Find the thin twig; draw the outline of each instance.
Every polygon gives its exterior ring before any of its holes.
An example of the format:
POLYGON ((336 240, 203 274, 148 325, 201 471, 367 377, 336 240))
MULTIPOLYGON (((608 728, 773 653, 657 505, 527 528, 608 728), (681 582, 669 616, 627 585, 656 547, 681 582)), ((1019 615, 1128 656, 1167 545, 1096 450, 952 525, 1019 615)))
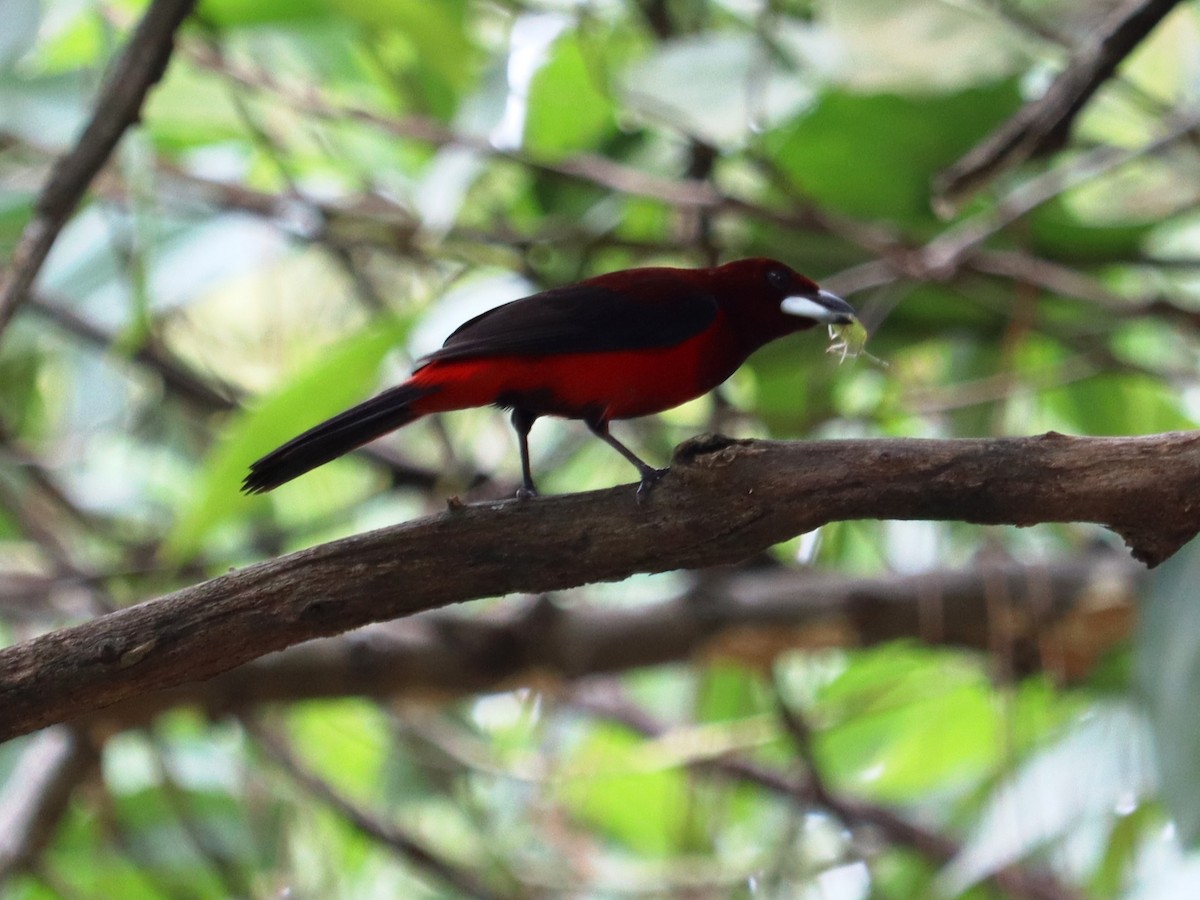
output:
POLYGON ((174 34, 192 10, 197 0, 154 0, 106 78, 91 118, 72 150, 59 160, 34 204, 33 218, 23 230, 9 268, 0 282, 0 333, 6 328, 19 307, 26 299, 55 241, 92 180, 104 165, 124 132, 138 120, 141 108, 150 89, 164 74, 174 48, 174 34))
POLYGON ((1104 21, 1090 40, 1073 55, 1065 68, 1041 97, 1021 108, 1018 113, 941 174, 935 182, 935 192, 941 205, 948 208, 956 206, 1003 171, 1039 154, 1057 149, 1064 144, 1076 117, 1100 86, 1111 77, 1122 62, 1177 4, 1180 0, 1127 0, 1104 21))
POLYGON ((197 65, 217 71, 250 88, 271 93, 275 98, 314 118, 353 121, 381 129, 395 137, 418 141, 436 147, 454 146, 476 151, 497 158, 510 160, 535 171, 587 182, 614 192, 655 199, 674 206, 711 207, 720 204, 720 195, 704 182, 677 181, 633 168, 599 155, 583 154, 561 160, 541 159, 523 151, 498 148, 485 136, 456 131, 431 118, 409 115, 402 119, 389 117, 361 107, 338 106, 313 89, 302 94, 284 88, 262 69, 252 71, 230 64, 205 49, 188 47, 188 55, 197 65))
MULTIPOLYGON (((833 810, 836 806, 834 796, 826 784, 819 764, 816 758, 811 729, 802 713, 791 706, 784 695, 782 686, 776 674, 772 679, 772 688, 775 710, 780 723, 790 738, 804 767, 804 776, 807 782, 804 793, 811 796, 817 804, 833 810)), ((848 827, 853 825, 853 820, 842 820, 848 827)))
POLYGON ((0 796, 0 894, 6 880, 18 872, 36 868, 38 857, 51 841, 61 818, 66 813, 74 788, 94 770, 98 762, 97 750, 83 734, 67 727, 57 727, 41 732, 26 746, 13 770, 9 773, 0 796))
MULTIPOLYGON (((815 791, 811 777, 797 781, 770 767, 733 755, 710 759, 697 759, 689 764, 690 770, 739 779, 791 798, 808 806, 820 806, 851 827, 869 826, 876 829, 891 843, 907 847, 936 862, 947 862, 959 852, 959 843, 951 838, 914 823, 892 810, 864 801, 841 797, 825 789, 823 794, 815 791)), ((592 685, 588 690, 575 692, 570 702, 592 714, 618 722, 650 739, 666 734, 667 727, 618 692, 601 685, 592 685)), ((989 880, 1012 896, 1034 900, 1077 900, 1078 894, 1047 873, 1030 871, 1015 865, 994 872, 989 880)))
MULTIPOLYGON (((144 342, 131 352, 130 358, 160 379, 165 389, 175 398, 205 413, 234 411, 241 408, 243 398, 241 388, 210 375, 202 375, 156 343, 144 342)), ((73 312, 60 302, 53 302, 47 297, 35 295, 28 308, 68 334, 97 349, 115 348, 119 344, 118 338, 73 312)), ((428 467, 417 465, 385 447, 376 445, 356 451, 387 469, 393 486, 408 486, 423 489, 430 489, 442 479, 440 473, 428 467)), ((477 472, 468 472, 464 476, 473 483, 485 481, 489 477, 477 472)))
POLYGON ((325 781, 304 767, 282 738, 253 720, 242 719, 243 725, 270 759, 307 793, 336 812, 354 828, 392 850, 400 857, 426 873, 432 875, 466 896, 493 900, 509 896, 481 882, 474 873, 452 862, 433 850, 413 834, 394 824, 383 822, 344 797, 325 781))
POLYGON ((153 744, 151 757, 156 770, 163 800, 176 820, 197 855, 206 862, 228 897, 250 897, 254 895, 250 876, 239 863, 216 838, 191 806, 188 792, 178 782, 167 760, 167 751, 153 735, 146 735, 153 744))

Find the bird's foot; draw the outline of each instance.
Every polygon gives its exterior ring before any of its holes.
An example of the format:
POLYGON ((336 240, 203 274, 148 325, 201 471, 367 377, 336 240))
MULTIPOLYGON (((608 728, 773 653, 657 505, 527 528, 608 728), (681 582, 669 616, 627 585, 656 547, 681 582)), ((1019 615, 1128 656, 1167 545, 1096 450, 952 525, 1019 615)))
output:
POLYGON ((535 487, 531 485, 524 485, 517 489, 515 496, 517 500, 529 500, 537 497, 538 493, 535 487))
POLYGON ((669 468, 656 469, 649 467, 641 471, 642 477, 636 492, 637 501, 640 505, 647 499, 654 488, 665 475, 669 472, 669 468))

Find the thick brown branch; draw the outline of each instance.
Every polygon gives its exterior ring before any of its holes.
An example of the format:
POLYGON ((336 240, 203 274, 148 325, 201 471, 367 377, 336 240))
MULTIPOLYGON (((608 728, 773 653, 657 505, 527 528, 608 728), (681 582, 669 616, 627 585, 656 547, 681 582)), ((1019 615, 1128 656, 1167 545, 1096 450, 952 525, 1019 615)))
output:
POLYGON ((203 678, 303 640, 484 596, 555 590, 647 572, 727 564, 833 520, 876 518, 961 520, 976 523, 1030 525, 1041 522, 1096 522, 1121 533, 1138 559, 1152 565, 1164 560, 1200 530, 1200 441, 1200 434, 1177 433, 1138 438, 1072 438, 1052 433, 1038 437, 982 440, 870 440, 777 443, 704 436, 679 447, 673 469, 648 502, 639 505, 630 487, 540 499, 454 507, 440 515, 348 538, 247 568, 65 630, 47 634, 0 652, 0 740, 74 717, 146 692, 203 678))
POLYGON ((14 253, 11 266, 0 284, 0 333, 5 328, 20 305, 26 298, 58 235, 96 174, 102 168, 125 131, 137 121, 148 91, 162 77, 173 50, 175 32, 191 12, 197 0, 154 0, 106 78, 91 118, 73 149, 59 160, 35 203, 33 217, 24 230, 14 253))

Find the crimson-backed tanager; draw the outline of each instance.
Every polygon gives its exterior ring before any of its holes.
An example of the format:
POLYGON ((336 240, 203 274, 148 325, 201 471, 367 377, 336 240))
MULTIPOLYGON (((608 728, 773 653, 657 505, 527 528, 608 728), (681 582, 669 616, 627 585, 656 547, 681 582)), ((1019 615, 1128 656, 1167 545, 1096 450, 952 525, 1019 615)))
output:
POLYGON ((371 440, 428 414, 488 405, 510 410, 520 449, 523 482, 518 497, 536 495, 529 462, 528 433, 541 415, 579 419, 639 470, 639 498, 666 472, 648 465, 608 432, 610 422, 664 411, 704 394, 726 380, 754 351, 772 340, 819 324, 846 325, 856 321, 854 310, 844 301, 778 261, 754 257, 711 268, 639 268, 610 273, 512 301, 468 320, 449 336, 441 349, 423 358, 410 379, 314 427, 253 463, 242 488, 249 493, 266 492, 371 440))

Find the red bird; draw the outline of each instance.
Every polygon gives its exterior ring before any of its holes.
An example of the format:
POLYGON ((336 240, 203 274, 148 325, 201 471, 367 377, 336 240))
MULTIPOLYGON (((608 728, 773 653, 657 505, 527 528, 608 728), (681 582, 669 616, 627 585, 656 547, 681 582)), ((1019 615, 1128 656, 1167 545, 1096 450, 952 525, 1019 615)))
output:
POLYGON ((266 492, 375 438, 431 413, 490 405, 510 410, 520 449, 523 483, 517 497, 536 496, 529 460, 528 434, 536 418, 548 415, 581 420, 638 469, 641 497, 667 472, 648 465, 609 433, 609 422, 662 412, 706 393, 727 379, 754 351, 774 339, 820 324, 851 324, 855 311, 843 300, 779 262, 755 257, 703 269, 641 268, 614 272, 512 301, 469 320, 450 335, 441 349, 422 359, 410 379, 314 427, 253 463, 242 487, 248 493, 266 492))

